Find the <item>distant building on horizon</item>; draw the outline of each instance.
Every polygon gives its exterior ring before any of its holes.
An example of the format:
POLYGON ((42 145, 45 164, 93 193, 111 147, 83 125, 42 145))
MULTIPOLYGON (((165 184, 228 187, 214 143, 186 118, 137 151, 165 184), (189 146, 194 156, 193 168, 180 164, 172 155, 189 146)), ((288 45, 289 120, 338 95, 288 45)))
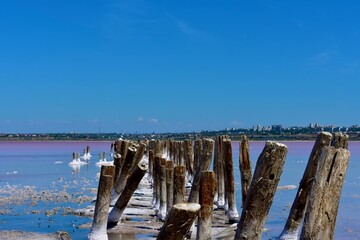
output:
POLYGON ((271 127, 271 131, 274 133, 276 133, 280 134, 282 131, 282 125, 272 125, 271 127))

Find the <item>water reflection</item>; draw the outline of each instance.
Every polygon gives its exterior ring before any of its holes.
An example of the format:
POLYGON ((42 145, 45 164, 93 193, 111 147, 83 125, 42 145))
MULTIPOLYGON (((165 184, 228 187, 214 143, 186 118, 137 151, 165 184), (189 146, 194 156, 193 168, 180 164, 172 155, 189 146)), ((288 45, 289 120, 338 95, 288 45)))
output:
POLYGON ((80 173, 80 170, 81 166, 79 165, 69 165, 72 169, 72 174, 75 174, 73 175, 78 174, 80 173))

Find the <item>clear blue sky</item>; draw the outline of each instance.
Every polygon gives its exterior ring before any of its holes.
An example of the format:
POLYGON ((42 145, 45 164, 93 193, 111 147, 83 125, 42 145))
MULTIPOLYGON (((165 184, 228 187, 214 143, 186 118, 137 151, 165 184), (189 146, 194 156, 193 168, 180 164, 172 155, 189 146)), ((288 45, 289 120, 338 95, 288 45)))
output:
POLYGON ((312 122, 342 126, 359 125, 360 113, 359 101, 360 83, 360 1, 249 1, 202 1, 74 0, 13 0, 0 2, 0 132, 98 132, 100 127, 101 132, 146 132, 185 131, 248 127, 258 124, 264 125, 281 124, 285 126, 306 125, 312 122))

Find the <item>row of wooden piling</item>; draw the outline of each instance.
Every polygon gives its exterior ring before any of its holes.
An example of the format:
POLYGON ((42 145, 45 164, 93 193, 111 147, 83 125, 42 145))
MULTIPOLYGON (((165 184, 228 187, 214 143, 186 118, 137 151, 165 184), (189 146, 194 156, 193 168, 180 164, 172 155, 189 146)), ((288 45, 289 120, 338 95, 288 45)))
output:
POLYGON ((101 168, 98 190, 92 227, 88 237, 90 240, 107 239, 107 229, 117 224, 131 197, 148 169, 146 163, 140 162, 145 152, 146 144, 142 143, 136 143, 124 140, 119 140, 114 143, 115 152, 113 165, 103 166, 101 168), (114 206, 113 207, 109 214, 110 206, 114 206))
MULTIPOLYGON (((214 203, 218 209, 223 209, 228 219, 228 223, 238 222, 234 239, 260 239, 263 227, 275 195, 287 154, 287 148, 284 144, 268 141, 258 159, 253 176, 252 176, 249 145, 247 137, 243 135, 239 144, 239 164, 241 180, 242 200, 242 213, 239 215, 236 205, 232 148, 232 143, 228 136, 217 136, 215 140, 207 138, 190 141, 152 140, 148 142, 135 143, 125 140, 119 140, 114 143, 114 166, 102 166, 93 225, 89 239, 102 239, 106 234, 106 227, 116 225, 132 195, 146 172, 153 189, 152 205, 158 219, 165 222, 156 239, 183 239, 190 236, 194 230, 194 223, 197 217, 196 232, 196 239, 211 239, 212 212, 214 203), (148 162, 140 162, 146 150, 148 162), (114 206, 112 210, 108 215, 110 205, 114 206)), ((332 135, 328 133, 320 133, 315 143, 288 218, 280 239, 297 239, 300 225, 303 223, 301 234, 301 239, 332 239, 334 230, 339 200, 349 158, 347 135, 341 134, 332 135), (315 211, 318 207, 322 211, 315 211)))
POLYGON ((300 225, 303 223, 300 236, 301 239, 333 239, 337 213, 341 192, 345 177, 350 156, 348 149, 348 135, 340 133, 336 133, 332 137, 331 133, 323 132, 318 135, 311 153, 305 170, 283 231, 279 238, 283 240, 288 239, 296 239, 300 230, 300 225))

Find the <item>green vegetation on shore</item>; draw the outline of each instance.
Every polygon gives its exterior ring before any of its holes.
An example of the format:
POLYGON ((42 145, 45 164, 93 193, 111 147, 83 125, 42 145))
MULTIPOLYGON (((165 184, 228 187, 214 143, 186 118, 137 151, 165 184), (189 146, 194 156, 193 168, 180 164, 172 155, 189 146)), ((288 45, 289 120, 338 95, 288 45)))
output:
POLYGON ((308 141, 315 140, 318 133, 322 131, 335 132, 346 132, 349 136, 349 140, 354 141, 360 141, 360 126, 353 126, 348 128, 342 127, 335 127, 329 126, 323 127, 315 125, 316 126, 282 128, 281 125, 275 125, 271 127, 261 127, 257 126, 251 129, 234 129, 236 128, 213 131, 205 131, 176 133, 44 133, 22 134, 10 134, 0 133, 0 141, 112 141, 120 138, 124 138, 133 140, 156 139, 173 139, 177 140, 188 139, 193 139, 205 137, 213 137, 217 135, 229 135, 232 140, 239 140, 242 134, 246 134, 250 140, 255 141, 267 140, 288 141, 308 141))

